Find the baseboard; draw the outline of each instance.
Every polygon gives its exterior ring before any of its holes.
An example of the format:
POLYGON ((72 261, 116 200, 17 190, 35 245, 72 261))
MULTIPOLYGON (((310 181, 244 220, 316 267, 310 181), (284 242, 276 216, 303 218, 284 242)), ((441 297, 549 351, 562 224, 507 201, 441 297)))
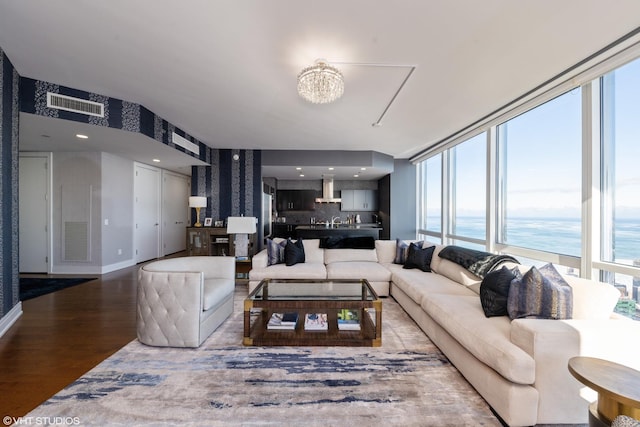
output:
POLYGON ((134 260, 127 260, 122 262, 103 266, 57 266, 52 269, 52 274, 62 274, 85 275, 99 275, 108 273, 125 268, 133 266, 136 264, 134 260))
POLYGON ((1 338, 18 319, 23 313, 22 308, 22 303, 18 302, 7 314, 0 319, 0 336, 1 338))

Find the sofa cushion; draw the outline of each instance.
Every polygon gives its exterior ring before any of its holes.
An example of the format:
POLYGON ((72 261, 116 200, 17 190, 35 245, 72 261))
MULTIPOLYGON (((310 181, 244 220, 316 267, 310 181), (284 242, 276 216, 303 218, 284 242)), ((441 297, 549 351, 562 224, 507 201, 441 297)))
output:
POLYGON ((471 273, 463 267, 453 262, 443 258, 439 257, 439 262, 434 266, 432 261, 432 270, 437 273, 442 275, 456 282, 465 286, 472 286, 472 289, 478 293, 481 280, 479 277, 471 273))
POLYGON ((441 275, 433 273, 426 273, 416 269, 403 269, 400 265, 392 264, 387 267, 391 270, 392 276, 392 287, 396 287, 400 289, 418 304, 421 304, 425 295, 432 293, 445 293, 455 295, 472 296, 475 294, 467 288, 441 275))
POLYGON ((250 272, 250 279, 253 281, 258 281, 269 278, 272 279, 326 279, 327 273, 324 263, 312 263, 307 261, 307 262, 291 266, 287 266, 284 264, 278 264, 263 268, 253 268, 250 272))
POLYGON ((406 258, 406 260, 403 266, 404 269, 408 269, 417 268, 424 272, 431 272, 430 265, 435 246, 423 248, 421 243, 411 243, 406 258))
POLYGON ((333 262, 326 265, 328 279, 360 279, 365 278, 370 282, 389 282, 391 279, 391 272, 386 268, 376 262, 360 261, 347 261, 345 262, 333 262))
POLYGON ((284 253, 285 257, 285 262, 286 266, 292 266, 296 264, 305 262, 305 255, 303 241, 302 239, 298 239, 298 240, 294 242, 290 240, 286 244, 284 253))
POLYGON ((324 263, 324 249, 320 248, 319 245, 320 239, 304 239, 303 243, 305 254, 305 262, 309 263, 324 263))
POLYGON ((395 251, 396 245, 395 241, 391 240, 376 240, 375 244, 378 261, 383 264, 393 263, 395 256, 395 251))
POLYGON ((508 380, 520 384, 533 384, 535 380, 535 364, 534 359, 518 346, 511 342, 511 322, 509 318, 504 316, 487 318, 484 314, 478 297, 442 294, 429 294, 423 300, 421 307, 455 339, 478 359, 493 369, 508 380))
POLYGON ((203 283, 203 311, 215 308, 225 302, 228 296, 233 294, 235 287, 235 280, 213 278, 211 279, 205 279, 203 283))
POLYGON ((566 282, 551 264, 547 264, 539 269, 534 266, 520 278, 514 279, 511 284, 508 297, 508 314, 511 319, 522 318, 555 319, 570 319, 572 315, 573 298, 571 286, 566 282))
POLYGON ((337 262, 344 262, 355 261, 362 262, 364 261, 378 263, 377 253, 375 249, 324 249, 324 260, 325 264, 329 264, 337 262))
POLYGON ((573 293, 573 308, 572 319, 609 319, 620 296, 620 292, 614 287, 609 284, 587 279, 565 275, 564 278, 568 284, 572 287, 573 293))
POLYGON ((501 316, 508 316, 507 303, 511 281, 517 276, 514 272, 503 266, 501 269, 488 273, 481 282, 480 291, 480 299, 482 307, 486 317, 501 316))

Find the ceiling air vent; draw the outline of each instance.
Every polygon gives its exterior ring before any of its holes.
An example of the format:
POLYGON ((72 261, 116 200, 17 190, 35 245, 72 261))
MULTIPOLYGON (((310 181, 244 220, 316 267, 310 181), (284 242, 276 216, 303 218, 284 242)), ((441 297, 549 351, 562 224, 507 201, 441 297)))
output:
POLYGON ((100 117, 104 117, 104 105, 100 103, 85 100, 58 94, 49 92, 47 92, 47 107, 93 116, 100 117))

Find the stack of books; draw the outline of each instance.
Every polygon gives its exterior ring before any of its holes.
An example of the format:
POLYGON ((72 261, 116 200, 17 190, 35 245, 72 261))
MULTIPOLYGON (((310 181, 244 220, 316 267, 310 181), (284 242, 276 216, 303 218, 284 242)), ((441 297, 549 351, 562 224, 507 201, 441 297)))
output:
POLYGON ((298 312, 288 312, 286 313, 273 313, 267 325, 267 329, 272 330, 295 330, 298 318, 298 312))
POLYGON ((360 324, 360 314, 358 310, 350 309, 341 309, 337 314, 337 321, 339 330, 356 330, 356 331, 361 329, 360 324))
POLYGON ((305 330, 314 331, 328 331, 327 313, 307 313, 305 317, 305 330))

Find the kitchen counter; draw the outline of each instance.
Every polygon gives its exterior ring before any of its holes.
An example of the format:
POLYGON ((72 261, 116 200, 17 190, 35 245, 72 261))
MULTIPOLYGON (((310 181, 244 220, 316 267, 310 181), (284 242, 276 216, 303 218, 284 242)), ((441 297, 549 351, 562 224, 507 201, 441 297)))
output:
POLYGON ((376 224, 339 224, 332 226, 327 226, 323 224, 317 224, 313 225, 300 225, 295 228, 297 236, 306 239, 313 239, 332 236, 353 237, 371 236, 378 241, 379 237, 379 233, 383 228, 376 224))

